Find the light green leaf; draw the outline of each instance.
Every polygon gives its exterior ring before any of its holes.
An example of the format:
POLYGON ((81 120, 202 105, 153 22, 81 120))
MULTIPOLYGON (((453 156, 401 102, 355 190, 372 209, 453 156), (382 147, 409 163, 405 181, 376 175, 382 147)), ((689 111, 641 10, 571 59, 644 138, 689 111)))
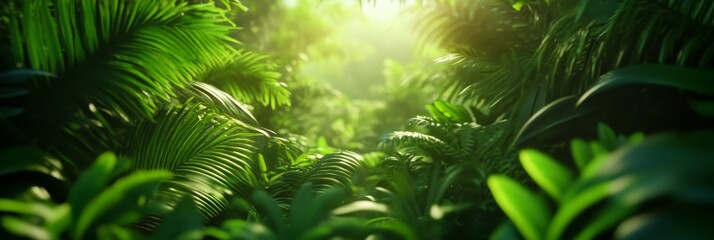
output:
POLYGON ((378 203, 371 201, 361 200, 363 201, 356 201, 337 208, 332 211, 332 214, 339 215, 350 214, 350 213, 367 211, 372 212, 382 213, 386 214, 388 212, 388 208, 385 204, 378 203))
POLYGON ((4 228, 8 231, 17 235, 27 237, 33 239, 43 240, 47 239, 47 240, 51 239, 50 233, 45 229, 41 227, 22 219, 16 217, 10 216, 3 216, 0 220, 4 228))
POLYGON ((589 146, 588 143, 581 139, 577 138, 571 141, 571 151, 572 155, 577 167, 582 171, 588 163, 592 160, 593 156, 589 146))
POLYGON ((545 231, 550 221, 551 214, 545 201, 537 196, 514 180, 502 175, 493 175, 488 178, 488 185, 492 192, 497 203, 511 220, 526 239, 533 240, 543 239, 545 235, 545 231))
POLYGON ((515 9, 517 11, 521 11, 521 8, 526 4, 525 1, 518 1, 512 4, 513 9, 515 9))
POLYGON ((519 155, 521 163, 526 171, 540 187, 544 189, 551 197, 557 201, 560 201, 561 197, 568 187, 573 181, 573 174, 565 167, 560 164, 550 157, 536 150, 530 149, 522 150, 519 155))
MULTIPOLYGON (((608 190, 610 186, 608 182, 604 182, 573 193, 566 194, 573 197, 564 198, 560 207, 553 218, 552 222, 548 229, 547 239, 561 239, 562 235, 568 224, 572 222, 573 219, 589 207, 602 200, 609 194, 608 190)), ((576 183, 576 185, 584 185, 584 183, 576 183)))
POLYGON ((98 224, 98 218, 104 218, 110 221, 115 221, 123 216, 125 217, 132 214, 136 207, 140 196, 148 195, 154 191, 159 182, 170 179, 172 175, 169 171, 155 170, 153 171, 146 171, 136 172, 126 177, 119 180, 110 187, 105 190, 88 204, 84 210, 77 216, 76 225, 73 232, 74 239, 82 239, 85 235, 90 226, 98 224))
POLYGON ((72 216, 80 216, 83 210, 88 204, 91 201, 105 189, 111 179, 113 179, 116 175, 122 171, 122 167, 118 167, 116 155, 110 152, 106 152, 99 156, 93 165, 82 174, 72 187, 69 194, 69 202, 71 206, 72 216))

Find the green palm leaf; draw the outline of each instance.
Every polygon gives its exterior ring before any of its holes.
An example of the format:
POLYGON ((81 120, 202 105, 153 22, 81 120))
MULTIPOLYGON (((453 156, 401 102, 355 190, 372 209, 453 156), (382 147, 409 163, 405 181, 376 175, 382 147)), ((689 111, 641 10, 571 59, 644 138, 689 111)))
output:
POLYGON ((257 181, 252 169, 257 157, 257 146, 255 138, 262 136, 247 128, 236 120, 206 110, 205 106, 188 102, 184 106, 158 112, 153 121, 144 121, 135 129, 134 133, 128 140, 122 156, 134 160, 132 171, 147 169, 163 169, 171 171, 175 177, 162 183, 155 200, 172 208, 186 195, 191 196, 199 209, 203 218, 207 220, 219 214, 229 203, 229 199, 235 196, 248 197, 257 186, 257 181))
POLYGON ((271 106, 274 110, 275 106, 290 105, 290 93, 287 89, 285 83, 279 82, 280 74, 275 71, 275 66, 267 62, 268 56, 244 51, 238 51, 227 57, 223 61, 220 65, 207 71, 202 80, 228 92, 232 96, 239 101, 249 103, 259 103, 265 106, 271 106))
POLYGON ((248 109, 242 104, 226 93, 209 84, 198 82, 194 82, 189 86, 179 91, 177 99, 181 102, 185 102, 189 99, 194 98, 204 104, 213 108, 219 112, 243 122, 254 125, 258 125, 258 122, 248 109))
POLYGON ((666 1, 660 0, 641 1, 636 0, 624 1, 581 1, 581 6, 563 14, 556 22, 552 24, 536 53, 540 74, 549 87, 563 95, 583 93, 600 75, 618 68, 635 64, 672 64, 702 68, 711 66, 714 62, 714 47, 710 43, 714 38, 711 33, 714 28, 714 3, 707 1, 681 0, 666 1))
POLYGON ((330 189, 335 188, 351 189, 353 176, 363 165, 363 160, 361 156, 352 152, 336 152, 321 157, 309 166, 287 171, 268 187, 268 189, 279 204, 287 205, 295 196, 296 190, 305 183, 311 183, 315 192, 324 192, 330 189))
POLYGON ((182 1, 150 1, 90 0, 74 1, 60 0, 54 1, 31 0, 27 1, 14 1, 6 5, 9 9, 8 24, 13 55, 17 66, 56 73, 59 77, 50 81, 35 80, 34 106, 42 114, 53 112, 44 110, 60 107, 86 106, 87 102, 109 107, 122 115, 150 117, 156 108, 158 102, 167 100, 174 95, 173 86, 184 86, 210 66, 221 64, 232 41, 227 34, 233 28, 225 23, 224 11, 209 4, 190 5, 182 1))

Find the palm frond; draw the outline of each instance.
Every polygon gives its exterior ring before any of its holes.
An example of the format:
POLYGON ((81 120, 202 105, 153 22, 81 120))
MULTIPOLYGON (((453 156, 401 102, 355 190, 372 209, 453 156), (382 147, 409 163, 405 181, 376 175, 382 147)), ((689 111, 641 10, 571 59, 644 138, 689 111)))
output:
POLYGON ((229 116, 246 123, 254 125, 258 125, 258 122, 248 109, 248 108, 226 93, 209 84, 200 82, 195 82, 178 92, 177 100, 180 102, 184 102, 192 98, 208 106, 212 107, 222 114, 229 116))
POLYGON ((420 10, 420 17, 415 27, 421 34, 420 44, 432 42, 442 46, 449 46, 456 43, 461 44, 467 44, 475 48, 480 52, 495 56, 515 48, 527 48, 536 44, 538 39, 536 29, 532 29, 528 21, 530 16, 526 13, 517 11, 512 7, 510 1, 478 0, 440 0, 427 3, 420 10))
POLYGON ((208 71, 202 76, 201 80, 226 91, 239 101, 249 103, 257 103, 274 108, 277 106, 290 105, 290 93, 287 89, 286 84, 279 81, 280 75, 272 64, 267 61, 268 56, 246 51, 239 51, 224 59, 222 64, 208 71))
POLYGON ((531 88, 532 82, 531 78, 535 70, 535 65, 529 52, 512 51, 496 57, 488 56, 468 46, 463 45, 453 49, 453 53, 436 61, 451 64, 456 68, 453 80, 444 88, 443 95, 450 99, 466 103, 475 104, 482 102, 489 103, 485 108, 492 115, 499 116, 505 114, 509 117, 516 115, 518 108, 514 107, 519 102, 529 102, 524 100, 529 95, 525 93, 531 88))
POLYGON ((384 136, 381 140, 377 148, 382 151, 389 152, 396 151, 404 147, 413 146, 434 154, 441 154, 448 146, 448 144, 439 138, 423 133, 406 131, 395 131, 384 136))
POLYGON ((172 208, 183 196, 191 196, 199 209, 203 218, 207 220, 219 214, 229 203, 229 199, 234 196, 247 198, 257 186, 257 181, 252 169, 257 155, 256 137, 260 135, 244 127, 234 119, 203 110, 204 106, 190 102, 181 107, 159 111, 152 121, 145 121, 140 124, 129 139, 121 157, 133 159, 132 171, 148 169, 163 169, 171 171, 175 177, 162 183, 155 200, 172 208))
POLYGON ((311 165, 287 171, 271 184, 268 189, 277 202, 284 205, 288 204, 293 198, 298 188, 307 182, 311 183, 315 192, 324 192, 330 189, 335 188, 351 189, 353 176, 363 165, 363 160, 361 156, 355 153, 346 151, 328 154, 318 159, 311 165))
POLYGON ((10 9, 7 23, 16 66, 57 73, 58 79, 50 81, 34 81, 34 107, 39 107, 41 113, 48 113, 65 111, 73 106, 85 106, 89 103, 110 107, 125 117, 150 117, 157 108, 157 102, 165 101, 174 95, 173 90, 175 86, 185 86, 209 66, 220 64, 226 55, 230 42, 234 41, 227 36, 232 28, 223 15, 225 11, 206 4, 190 5, 182 1, 134 1, 106 0, 58 1, 30 0, 26 1, 12 1, 6 6, 10 9), (63 110, 41 111, 59 108, 63 110))
POLYGON ((584 5, 565 14, 552 25, 536 53, 538 68, 553 96, 557 98, 572 94, 579 94, 586 90, 598 77, 607 72, 627 65, 656 63, 665 64, 672 64, 702 68, 711 67, 714 63, 714 47, 710 44, 714 39, 714 17, 711 13, 714 9, 714 3, 706 1, 677 0, 673 1, 653 0, 644 1, 628 0, 621 3, 584 5))
POLYGON ((446 123, 430 117, 422 116, 417 116, 408 120, 406 126, 409 129, 413 129, 417 131, 423 130, 424 131, 433 133, 436 135, 447 135, 446 130, 446 123))

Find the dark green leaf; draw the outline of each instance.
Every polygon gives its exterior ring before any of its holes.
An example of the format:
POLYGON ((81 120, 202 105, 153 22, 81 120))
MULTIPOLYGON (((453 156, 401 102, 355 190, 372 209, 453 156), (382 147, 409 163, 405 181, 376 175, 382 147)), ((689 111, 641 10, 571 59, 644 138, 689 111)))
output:
POLYGON ((36 70, 28 69, 17 69, 8 71, 0 73, 0 84, 11 84, 23 82, 29 78, 37 76, 56 77, 56 75, 48 72, 36 70))
POLYGON ((76 219, 75 226, 72 232, 75 239, 82 239, 85 235, 90 226, 99 224, 102 220, 110 222, 124 220, 133 220, 134 222, 140 220, 140 215, 135 213, 139 197, 145 197, 154 192, 157 185, 162 181, 170 179, 172 175, 169 171, 155 170, 149 171, 136 172, 119 180, 94 198, 85 206, 80 215, 76 215, 76 219))
POLYGON ((594 86, 592 87, 578 99, 577 105, 581 105, 598 95, 611 89, 623 86, 635 84, 648 84, 659 85, 677 88, 697 93, 714 95, 714 73, 710 70, 703 70, 671 65, 661 65, 650 64, 646 65, 640 65, 624 67, 613 71, 602 76, 594 86))
POLYGON ((201 239, 199 230, 202 228, 201 216, 196 208, 190 198, 185 198, 179 202, 172 212, 166 215, 161 223, 153 233, 151 239, 171 240, 172 239, 201 239))

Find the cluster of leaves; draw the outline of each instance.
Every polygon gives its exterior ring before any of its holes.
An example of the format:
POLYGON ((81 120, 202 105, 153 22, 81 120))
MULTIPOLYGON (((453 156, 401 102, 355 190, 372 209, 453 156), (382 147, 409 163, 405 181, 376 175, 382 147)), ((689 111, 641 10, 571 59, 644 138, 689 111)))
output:
POLYGON ((385 135, 380 144, 380 149, 391 155, 381 164, 392 171, 388 180, 394 181, 388 189, 396 192, 400 200, 394 207, 411 215, 402 216, 407 219, 420 219, 427 222, 415 223, 414 229, 422 229, 424 235, 434 238, 455 237, 467 231, 470 237, 481 238, 489 235, 491 227, 485 223, 487 219, 497 219, 501 217, 485 185, 487 175, 498 173, 502 173, 514 176, 520 175, 514 160, 514 151, 509 147, 505 133, 506 121, 484 126, 477 125, 466 108, 443 101, 436 101, 425 106, 430 113, 430 117, 419 116, 411 119, 407 125, 407 131, 398 131, 385 135), (439 224, 426 223, 432 221, 440 220, 439 224))
POLYGON ((488 182, 496 200, 512 221, 513 225, 505 224, 494 233, 495 239, 510 239, 519 234, 528 239, 561 239, 566 238, 579 239, 612 238, 625 239, 680 238, 701 239, 706 237, 712 232, 706 221, 706 209, 711 209, 714 203, 709 197, 714 191, 714 182, 709 173, 714 167, 710 160, 714 154, 707 145, 714 135, 709 131, 681 134, 665 134, 643 140, 644 134, 638 133, 628 137, 616 136, 607 126, 599 125, 599 141, 586 142, 578 138, 571 142, 572 156, 580 174, 574 174, 568 168, 544 153, 531 149, 520 151, 520 160, 525 170, 555 203, 555 209, 545 200, 517 182, 505 176, 496 175, 489 177, 488 182))
POLYGON ((487 119, 507 118, 513 122, 512 131, 516 131, 536 112, 550 102, 575 94, 582 94, 603 74, 622 67, 639 64, 669 64, 699 68, 711 68, 713 52, 707 42, 712 39, 712 15, 708 14, 714 6, 710 3, 685 0, 668 1, 660 0, 596 1, 545 1, 539 0, 525 1, 486 0, 482 1, 435 1, 427 4, 424 13, 427 17, 419 27, 425 34, 424 42, 437 40, 453 46, 453 53, 439 60, 454 66, 453 82, 444 90, 447 97, 470 104, 487 119))
MULTIPOLYGON (((693 154, 708 156, 712 151, 703 154, 703 139, 714 124, 711 114, 712 92, 712 47, 704 42, 713 41, 712 14, 714 4, 708 2, 643 0, 621 1, 457 1, 424 1, 423 22, 418 26, 424 33, 423 41, 453 44, 453 53, 438 60, 453 65, 453 81, 444 87, 444 96, 453 101, 468 104, 477 124, 488 125, 506 118, 509 125, 505 135, 516 149, 525 146, 542 148, 557 156, 564 156, 565 142, 578 137, 592 137, 596 123, 605 122, 622 132, 696 131, 691 133, 658 136, 609 155, 619 144, 612 131, 600 130, 601 144, 585 144, 579 140, 574 143, 573 152, 576 165, 582 172, 578 179, 558 162, 534 150, 525 150, 520 154, 523 168, 556 202, 556 210, 517 182, 501 175, 491 177, 489 184, 496 200, 515 225, 505 225, 493 236, 510 239, 519 235, 528 239, 594 238, 599 237, 648 238, 671 230, 670 236, 703 237, 707 227, 694 223, 703 216, 689 214, 712 207, 712 202, 703 196, 710 194, 709 180, 692 168, 682 166, 669 175, 669 169, 681 163, 678 157, 693 154), (682 221, 684 214, 691 217, 687 224, 672 224, 670 229, 662 216, 671 216, 682 221), (699 197, 685 197, 678 192, 698 188, 699 197), (702 141, 689 148, 681 144, 691 141, 702 141), (657 164, 643 166, 650 156, 657 164), (675 180, 684 175, 693 175, 689 180, 675 180), (592 161, 594 155, 604 155, 592 161)), ((447 140, 409 133, 402 136, 429 143, 433 150, 452 152, 447 140)), ((711 171, 704 158, 691 158, 691 165, 711 171)))
MULTIPOLYGON (((198 208, 197 219, 188 218, 186 223, 208 221, 222 214, 234 197, 248 197, 261 186, 256 176, 260 176, 259 151, 274 141, 274 134, 259 127, 247 104, 257 104, 275 107, 289 104, 289 94, 265 56, 242 49, 229 33, 237 29, 225 16, 226 10, 207 4, 191 3, 183 1, 54 1, 35 0, 2 2, 3 49, 9 49, 12 60, 3 65, 3 86, 2 131, 4 148, 2 177, 11 189, 4 197, 19 199, 2 202, 3 212, 33 215, 20 219, 9 215, 4 221, 7 231, 40 239, 66 237, 85 239, 116 237, 132 240, 137 232, 128 229, 148 229, 159 235, 171 209, 194 205, 198 208), (112 157, 93 158, 107 150, 117 151, 120 159, 116 168, 112 157), (138 227, 126 228, 140 220, 138 227), (25 149, 32 149, 33 153, 22 153, 25 149), (39 176, 36 181, 24 179, 39 176), (181 199, 191 199, 187 205, 181 199)), ((167 228, 182 224, 177 220, 167 228)))

